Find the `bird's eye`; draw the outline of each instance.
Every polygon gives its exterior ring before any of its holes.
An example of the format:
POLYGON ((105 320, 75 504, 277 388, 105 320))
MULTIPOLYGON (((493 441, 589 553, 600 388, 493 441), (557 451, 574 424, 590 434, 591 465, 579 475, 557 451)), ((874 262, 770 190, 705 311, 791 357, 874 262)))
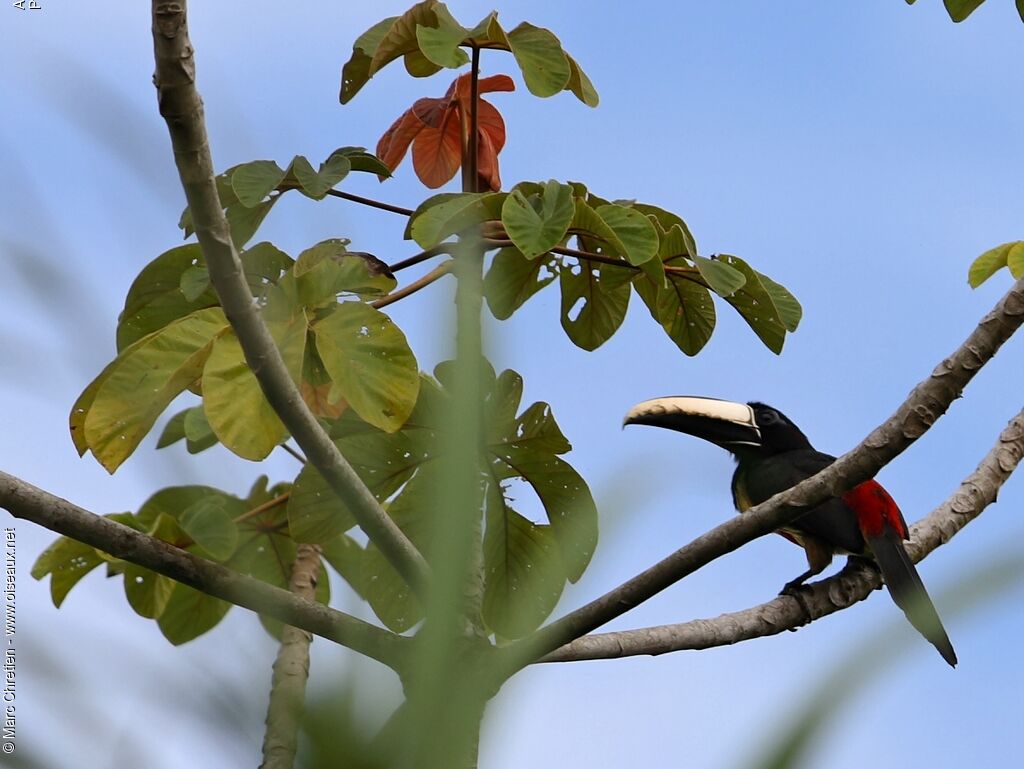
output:
POLYGON ((773 411, 767 410, 758 415, 758 422, 762 425, 772 424, 778 421, 778 415, 773 411))

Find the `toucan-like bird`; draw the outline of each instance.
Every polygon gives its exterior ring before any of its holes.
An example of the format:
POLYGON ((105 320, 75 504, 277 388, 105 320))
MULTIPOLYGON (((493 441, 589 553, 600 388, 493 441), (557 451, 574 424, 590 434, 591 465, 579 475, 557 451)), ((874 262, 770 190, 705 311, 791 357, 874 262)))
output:
MULTIPOLYGON (((625 415, 624 424, 640 424, 672 429, 707 440, 733 453, 738 465, 732 479, 732 494, 736 508, 741 513, 815 474, 834 462, 835 457, 815 450, 803 432, 781 412, 758 401, 745 404, 709 398, 680 396, 651 399, 635 406, 625 415)), ((956 654, 922 582, 902 543, 909 537, 906 523, 894 500, 876 480, 866 481, 838 498, 829 499, 778 530, 781 535, 804 548, 809 568, 782 588, 784 593, 792 592, 806 580, 826 569, 836 552, 874 559, 893 599, 914 627, 932 644, 952 667, 957 663, 956 654)))

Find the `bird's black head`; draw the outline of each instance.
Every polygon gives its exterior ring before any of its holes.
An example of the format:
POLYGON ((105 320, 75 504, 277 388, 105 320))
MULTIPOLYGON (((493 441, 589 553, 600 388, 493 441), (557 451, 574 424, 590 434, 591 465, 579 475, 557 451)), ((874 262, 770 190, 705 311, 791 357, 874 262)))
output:
POLYGON ((643 424, 667 428, 693 435, 716 444, 739 457, 772 455, 793 450, 813 448, 801 430, 779 411, 760 402, 745 404, 700 397, 673 396, 646 401, 632 408, 625 417, 624 424, 643 424))
POLYGON ((778 410, 760 402, 750 402, 749 405, 753 412, 755 424, 760 434, 759 453, 776 454, 801 449, 812 449, 811 443, 803 433, 791 420, 778 410))

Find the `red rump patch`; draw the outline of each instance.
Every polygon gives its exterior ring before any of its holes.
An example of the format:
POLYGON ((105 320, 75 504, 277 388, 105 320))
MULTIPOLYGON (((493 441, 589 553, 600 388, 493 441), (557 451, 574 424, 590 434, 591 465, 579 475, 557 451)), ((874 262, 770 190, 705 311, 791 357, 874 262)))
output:
POLYGON ((866 538, 882 536, 886 522, 902 539, 908 539, 908 532, 900 510, 888 492, 875 480, 869 480, 859 485, 842 496, 843 501, 855 512, 859 527, 866 538))

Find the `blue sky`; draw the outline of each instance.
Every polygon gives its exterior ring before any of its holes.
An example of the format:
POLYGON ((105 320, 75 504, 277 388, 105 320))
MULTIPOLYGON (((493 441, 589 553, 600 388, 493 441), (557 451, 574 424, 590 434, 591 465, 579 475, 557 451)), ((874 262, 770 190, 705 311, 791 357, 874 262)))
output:
MULTIPOLYGON (((594 80, 603 102, 592 111, 566 93, 544 101, 528 95, 507 54, 485 55, 485 74, 512 73, 519 90, 492 96, 509 125, 502 179, 577 179, 605 198, 641 198, 685 217, 705 254, 736 253, 792 290, 804 306, 804 322, 777 358, 721 303, 716 335, 696 359, 680 355, 635 300, 622 330, 594 354, 576 349, 560 331, 556 290, 543 291, 509 321, 486 326, 493 361, 524 374, 528 400, 547 400, 575 448, 569 459, 591 483, 602 511, 602 541, 590 572, 564 597, 560 612, 605 591, 730 515, 728 456, 709 446, 668 432, 618 428, 629 405, 652 396, 685 393, 770 402, 800 423, 819 449, 841 454, 877 425, 964 338, 1010 283, 1004 273, 974 292, 966 284, 967 265, 982 250, 1021 237, 1024 74, 1018 64, 1024 29, 1010 0, 990 0, 962 25, 952 25, 938 0, 844 3, 582 3, 513 3, 498 9, 508 28, 525 19, 553 30, 594 80)), ((194 459, 177 448, 155 453, 151 438, 114 477, 74 453, 65 423, 73 399, 113 354, 113 328, 128 285, 146 261, 180 241, 181 192, 154 97, 148 4, 72 4, 43 0, 41 12, 0 9, 0 77, 5 105, 0 155, 8 180, 0 187, 1 345, 0 467, 99 513, 134 509, 159 485, 204 482, 242 493, 260 471, 287 480, 296 470, 287 456, 257 468, 216 448, 194 459)), ((965 614, 944 613, 962 664, 953 672, 906 626, 895 631, 899 652, 878 639, 901 615, 883 595, 796 633, 712 651, 531 669, 507 685, 491 710, 482 753, 487 768, 680 763, 700 767, 741 766, 846 655, 878 643, 878 660, 900 655, 824 732, 809 765, 925 765, 1001 764, 1019 752, 1021 587, 965 614)), ((52 536, 19 521, 22 743, 86 767, 110 767, 109 752, 142 751, 147 766, 254 766, 274 645, 242 609, 209 635, 176 650, 127 607, 118 584, 91 574, 57 611, 27 569, 52 536), (246 703, 228 729, 209 714, 223 713, 234 692, 246 703)), ((357 34, 406 3, 383 0, 370 4, 193 3, 191 25, 216 166, 260 158, 323 157, 339 145, 370 145, 416 97, 442 95, 450 77, 411 80, 398 65, 380 74, 347 106, 336 103, 340 69, 357 34)), ((1014 338, 933 430, 879 475, 910 520, 928 513, 970 472, 1020 404, 1022 340, 1014 338)), ((762 602, 804 567, 801 551, 772 536, 729 555, 613 624, 622 628, 708 617, 762 602)), ((414 254, 395 217, 336 201, 284 200, 260 233, 291 253, 327 236, 344 236, 390 262, 414 254)), ((1024 538, 1024 485, 1014 477, 993 509, 920 567, 941 611, 944 593, 1024 538)), ((441 285, 393 310, 425 369, 450 352, 450 332, 435 322, 450 313, 450 287, 441 285)), ((317 641, 313 673, 383 695, 382 709, 398 688, 380 669, 317 641)), ((344 188, 412 207, 427 194, 404 165, 394 180, 352 179, 344 188)), ((450 2, 455 18, 474 24, 493 4, 450 2)))

